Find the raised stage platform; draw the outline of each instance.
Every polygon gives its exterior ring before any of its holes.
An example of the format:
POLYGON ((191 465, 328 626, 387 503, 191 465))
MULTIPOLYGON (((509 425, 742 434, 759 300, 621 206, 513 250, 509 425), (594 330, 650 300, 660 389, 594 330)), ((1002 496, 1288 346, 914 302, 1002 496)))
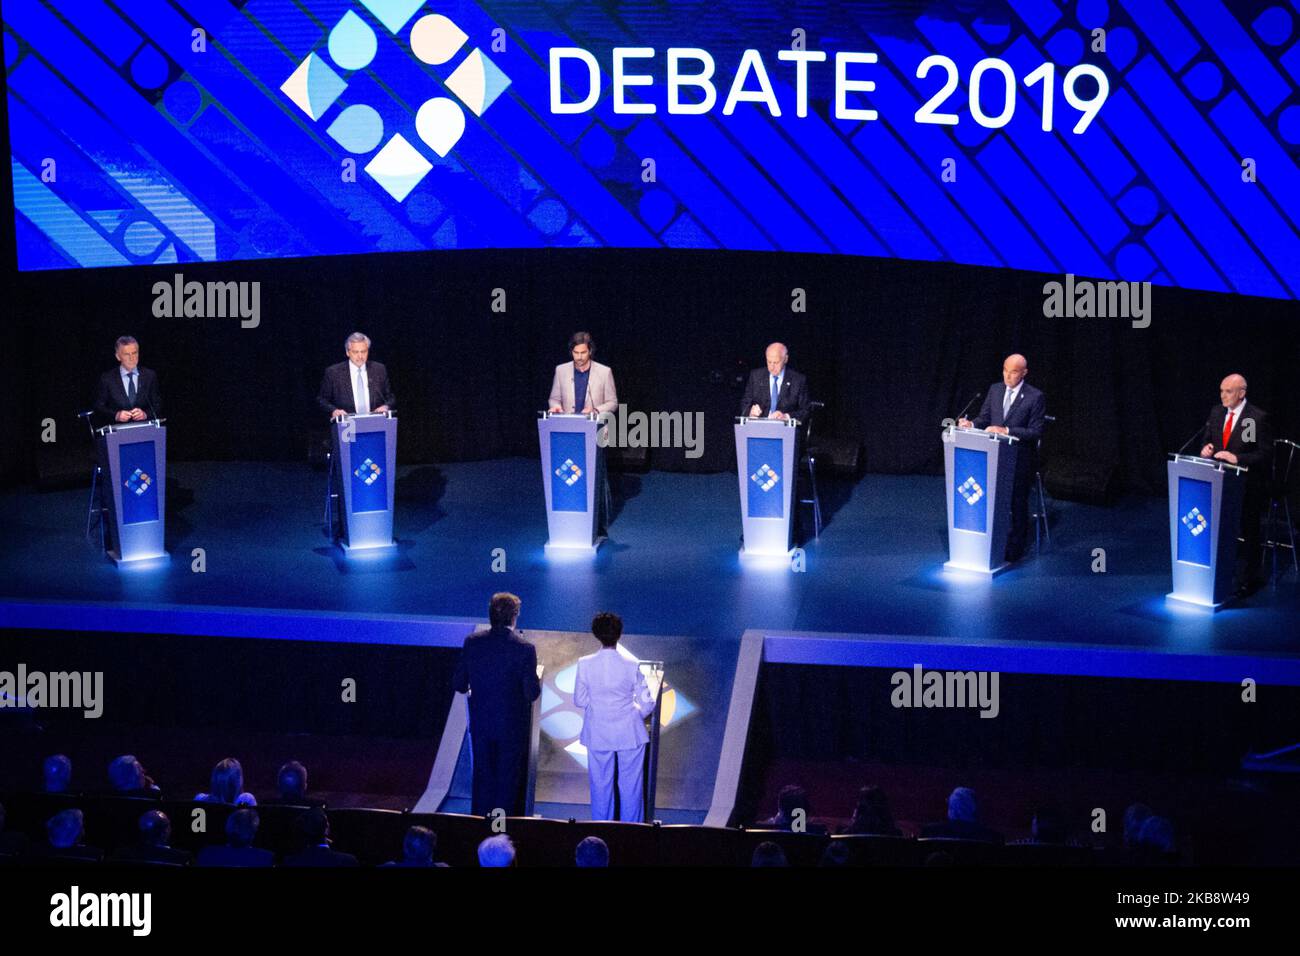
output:
POLYGON ((118 569, 84 538, 86 491, 9 491, 0 496, 0 625, 135 630, 262 636, 311 635, 342 627, 348 640, 407 641, 401 621, 412 615, 481 619, 491 592, 510 589, 524 598, 521 627, 583 631, 597 610, 617 609, 630 632, 735 641, 746 628, 883 634, 907 638, 1120 646, 1170 653, 1296 655, 1300 589, 1293 571, 1239 606, 1214 614, 1167 605, 1170 578, 1164 499, 1128 499, 1111 508, 1052 502, 1053 545, 991 581, 947 575, 942 478, 870 475, 855 483, 822 479, 824 529, 805 545, 806 570, 741 563, 737 556, 740 522, 733 475, 614 474, 615 514, 609 539, 594 558, 559 559, 545 555, 546 519, 534 460, 509 460, 401 468, 396 488, 396 550, 350 560, 326 540, 321 523, 325 476, 302 465, 174 462, 169 481, 168 562, 118 569), (1096 548, 1105 550, 1106 572, 1092 571, 1096 548), (506 571, 493 571, 495 549, 504 550, 506 571), (350 613, 373 623, 363 629, 345 623, 350 613), (194 549, 202 549, 205 571, 194 571, 194 549), (229 614, 193 616, 197 609, 223 609, 229 614), (25 613, 14 602, 48 605, 25 613), (237 608, 276 612, 249 617, 237 608))

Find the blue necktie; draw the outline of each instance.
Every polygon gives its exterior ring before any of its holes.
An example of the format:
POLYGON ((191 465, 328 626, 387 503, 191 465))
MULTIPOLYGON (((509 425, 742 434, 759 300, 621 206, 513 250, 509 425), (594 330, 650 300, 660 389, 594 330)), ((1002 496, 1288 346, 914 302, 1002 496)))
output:
POLYGON ((356 367, 356 376, 357 405, 356 410, 358 414, 368 414, 370 410, 368 396, 368 390, 364 381, 361 367, 356 367))
POLYGON ((136 384, 136 372, 132 370, 129 374, 129 386, 127 390, 127 399, 129 407, 133 409, 136 404, 137 393, 136 384))
POLYGON ((769 410, 769 414, 776 411, 779 397, 778 384, 778 377, 773 375, 771 385, 771 402, 769 410))

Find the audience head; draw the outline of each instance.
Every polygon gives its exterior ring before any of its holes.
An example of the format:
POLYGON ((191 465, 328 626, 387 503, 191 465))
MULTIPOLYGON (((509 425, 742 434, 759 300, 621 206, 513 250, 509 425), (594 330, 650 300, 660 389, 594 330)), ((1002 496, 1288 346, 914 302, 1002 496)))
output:
POLYGON ((108 773, 111 788, 116 791, 131 791, 145 789, 147 785, 145 769, 134 755, 126 754, 116 758, 109 764, 108 773))
POLYGON ((521 605, 520 597, 508 592, 498 592, 492 596, 489 606, 489 622, 492 627, 503 628, 514 626, 520 613, 521 605))
POLYGON ((1130 848, 1137 846, 1138 842, 1138 837, 1144 822, 1153 815, 1153 811, 1146 805, 1141 803, 1134 803, 1125 810, 1123 825, 1123 845, 1130 848))
POLYGON ((608 846, 601 838, 594 836, 587 836, 577 846, 575 852, 575 864, 581 868, 604 868, 609 866, 610 854, 608 846))
POLYGON ((756 846, 752 856, 751 868, 782 867, 789 866, 784 852, 779 845, 771 841, 764 841, 756 846))
POLYGON ((1064 844, 1067 839, 1067 829, 1064 818, 1059 809, 1053 806, 1040 806, 1034 812, 1031 828, 1032 839, 1039 843, 1064 844))
POLYGON ((329 827, 328 818, 324 810, 316 808, 299 815, 295 823, 296 829, 306 846, 315 846, 329 842, 329 827))
POLYGON ((171 823, 166 814, 160 810, 149 810, 139 818, 138 825, 141 836, 141 840, 145 845, 157 847, 165 847, 169 845, 171 837, 171 823))
POLYGON ((403 861, 409 864, 427 866, 433 863, 437 845, 437 836, 431 829, 421 826, 412 826, 407 830, 403 842, 403 861))
POLYGON ((277 777, 278 790, 281 798, 288 800, 305 798, 307 787, 307 771, 304 765, 296 760, 286 762, 280 767, 277 777))
POLYGON ((860 789, 850 825, 850 832, 869 833, 891 833, 895 828, 887 798, 882 788, 874 785, 867 785, 860 789))
POLYGON ((1151 815, 1143 822, 1137 838, 1137 847, 1150 853, 1165 856, 1171 855, 1176 852, 1173 823, 1165 817, 1151 815))
POLYGON ((260 818, 256 810, 249 808, 241 808, 232 812, 226 820, 225 829, 229 846, 239 848, 248 847, 252 845, 256 837, 260 824, 260 818))
POLYGON ((211 775, 209 792, 211 799, 217 802, 234 805, 243 790, 243 776, 242 767, 238 760, 233 758, 225 758, 214 766, 211 775))
POLYGON ((604 648, 612 648, 616 646, 621 638, 623 623, 620 616, 610 612, 601 612, 594 617, 591 626, 592 632, 604 648))
POLYGON ((78 809, 66 809, 52 816, 47 823, 47 834, 50 845, 56 848, 66 848, 75 846, 80 842, 84 827, 84 817, 82 811, 78 809))
POLYGON ((56 754, 45 758, 42 769, 43 775, 43 791, 47 793, 63 793, 69 789, 72 770, 71 760, 63 754, 56 754))
POLYGON ((819 867, 848 867, 850 860, 849 849, 845 843, 832 841, 825 849, 819 863, 819 867))
POLYGON ((514 866, 516 853, 513 843, 507 834, 498 834, 482 841, 478 847, 478 856, 480 867, 485 868, 502 868, 514 866))
POLYGON ((952 821, 961 821, 971 823, 977 822, 978 812, 975 792, 968 787, 957 787, 951 793, 948 799, 948 819, 952 821))
POLYGON ((782 787, 778 799, 778 815, 783 824, 790 824, 797 810, 802 810, 806 821, 811 814, 807 792, 802 786, 794 784, 782 787))

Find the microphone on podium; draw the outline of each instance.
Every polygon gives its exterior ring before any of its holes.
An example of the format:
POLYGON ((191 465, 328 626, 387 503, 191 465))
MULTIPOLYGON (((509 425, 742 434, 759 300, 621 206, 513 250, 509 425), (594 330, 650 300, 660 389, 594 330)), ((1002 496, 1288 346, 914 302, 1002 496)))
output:
POLYGON ((958 421, 965 417, 966 413, 974 403, 982 397, 983 391, 981 390, 976 393, 967 403, 965 407, 957 415, 954 420, 958 421))

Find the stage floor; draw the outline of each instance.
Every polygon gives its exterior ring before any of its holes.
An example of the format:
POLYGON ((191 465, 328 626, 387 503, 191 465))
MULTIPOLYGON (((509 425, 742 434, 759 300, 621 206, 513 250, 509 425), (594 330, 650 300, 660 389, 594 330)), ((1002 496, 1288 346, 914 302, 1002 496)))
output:
MULTIPOLYGON (((87 490, 7 492, 0 496, 0 601, 112 606, 117 609, 251 608, 361 615, 422 615, 482 619, 490 593, 509 589, 523 597, 522 627, 582 631, 600 609, 620 612, 630 632, 737 641, 746 628, 896 635, 902 638, 1053 642, 1204 654, 1296 655, 1300 592, 1294 571, 1237 607, 1216 613, 1166 606, 1170 563, 1165 500, 1130 498, 1111 508, 1052 502, 1053 546, 990 581, 946 574, 945 502, 941 477, 870 475, 855 483, 823 480, 824 531, 806 546, 806 571, 743 564, 738 557, 740 525, 735 476, 662 473, 612 475, 616 508, 609 539, 594 558, 555 558, 545 555, 546 523, 538 464, 529 458, 400 468, 397 486, 394 553, 350 560, 327 542, 321 525, 325 475, 298 464, 173 462, 169 482, 168 561, 119 570, 83 537, 87 490), (1092 572, 1096 548, 1105 549, 1106 573, 1092 572), (202 548, 206 571, 192 570, 193 550, 202 548), (493 571, 495 549, 504 550, 506 571, 493 571)), ((42 627, 36 616, 0 606, 0 623, 42 627)))

